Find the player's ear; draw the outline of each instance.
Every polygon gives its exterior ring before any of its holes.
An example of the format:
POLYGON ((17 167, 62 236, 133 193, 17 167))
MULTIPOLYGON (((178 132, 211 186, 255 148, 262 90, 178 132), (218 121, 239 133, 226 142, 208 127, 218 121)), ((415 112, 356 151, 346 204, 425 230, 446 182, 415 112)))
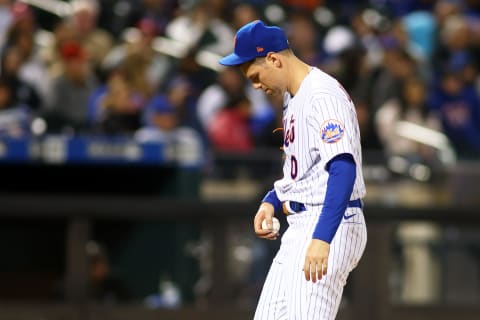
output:
POLYGON ((272 65, 276 67, 280 67, 282 64, 278 54, 274 52, 269 52, 266 57, 265 56, 267 62, 271 63, 272 65))

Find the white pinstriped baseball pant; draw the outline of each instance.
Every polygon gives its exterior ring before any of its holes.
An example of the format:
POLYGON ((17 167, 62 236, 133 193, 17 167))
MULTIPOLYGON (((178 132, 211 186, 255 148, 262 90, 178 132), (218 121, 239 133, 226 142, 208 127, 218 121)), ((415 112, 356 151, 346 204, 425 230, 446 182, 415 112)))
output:
POLYGON ((331 320, 335 319, 341 301, 343 290, 349 273, 354 269, 361 257, 365 248, 367 240, 367 233, 362 208, 347 208, 346 215, 357 214, 348 220, 343 219, 331 244, 328 265, 328 274, 315 283, 305 281, 303 269, 306 251, 309 244, 322 207, 317 207, 313 210, 287 216, 289 225, 281 240, 281 246, 273 261, 264 284, 255 314, 254 320, 331 320))

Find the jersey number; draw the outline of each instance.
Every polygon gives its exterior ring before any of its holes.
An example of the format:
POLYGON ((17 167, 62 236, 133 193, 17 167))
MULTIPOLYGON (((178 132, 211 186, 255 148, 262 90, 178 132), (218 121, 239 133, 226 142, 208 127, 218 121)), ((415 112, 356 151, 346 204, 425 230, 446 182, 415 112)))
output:
POLYGON ((298 171, 298 165, 296 157, 292 155, 291 158, 291 177, 293 180, 297 177, 298 171))

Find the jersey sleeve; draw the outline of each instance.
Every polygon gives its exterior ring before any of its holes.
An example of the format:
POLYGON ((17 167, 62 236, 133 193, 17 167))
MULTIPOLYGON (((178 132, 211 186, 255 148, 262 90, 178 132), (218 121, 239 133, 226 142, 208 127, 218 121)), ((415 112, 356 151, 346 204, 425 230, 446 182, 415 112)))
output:
POLYGON ((274 188, 272 190, 268 192, 262 200, 261 202, 263 203, 264 202, 270 203, 274 208, 275 212, 280 212, 282 208, 282 203, 278 198, 278 197, 274 188))
POLYGON ((327 169, 329 173, 325 198, 321 214, 313 234, 313 238, 325 241, 331 243, 341 221, 348 204, 353 188, 356 176, 356 165, 351 155, 347 154, 341 154, 331 160, 327 169))
POLYGON ((320 99, 312 100, 312 107, 314 112, 310 114, 307 120, 309 129, 310 138, 314 145, 313 147, 320 153, 322 163, 325 165, 336 156, 340 154, 351 154, 355 157, 355 147, 356 135, 359 135, 355 111, 352 103, 334 96, 325 96, 320 99))

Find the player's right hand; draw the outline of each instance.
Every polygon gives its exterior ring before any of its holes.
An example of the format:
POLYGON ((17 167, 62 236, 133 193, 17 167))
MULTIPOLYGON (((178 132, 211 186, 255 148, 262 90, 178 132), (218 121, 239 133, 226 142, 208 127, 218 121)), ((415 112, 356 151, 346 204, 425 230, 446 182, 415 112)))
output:
POLYGON ((277 239, 279 233, 277 232, 271 231, 272 222, 272 218, 274 215, 274 207, 269 203, 263 202, 260 206, 255 216, 254 221, 254 230, 257 236, 264 239, 273 240, 277 239), (262 221, 266 218, 267 224, 270 228, 270 230, 266 229, 262 229, 262 221))

